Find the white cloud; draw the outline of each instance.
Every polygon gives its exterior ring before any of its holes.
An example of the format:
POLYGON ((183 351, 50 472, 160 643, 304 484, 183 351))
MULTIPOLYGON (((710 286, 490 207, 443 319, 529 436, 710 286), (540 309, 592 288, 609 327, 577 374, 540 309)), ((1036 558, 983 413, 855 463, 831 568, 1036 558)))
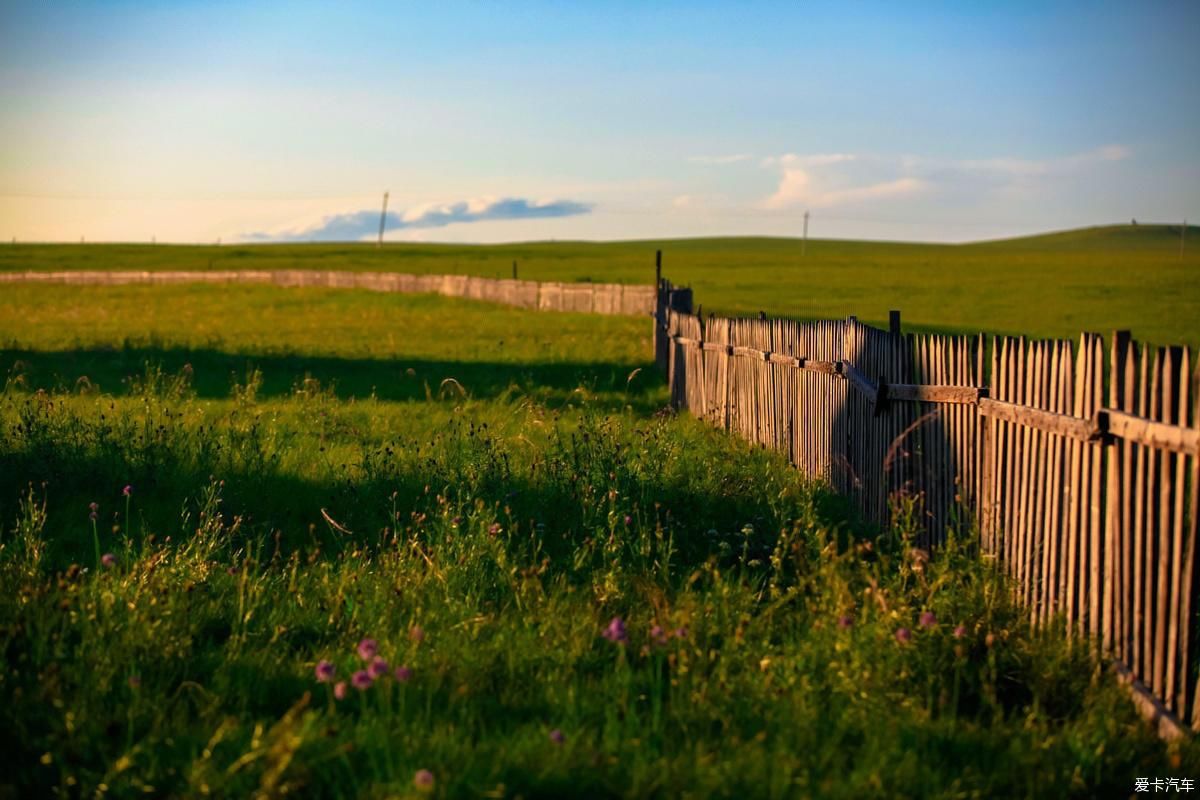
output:
POLYGON ((772 210, 796 207, 826 207, 858 204, 875 200, 910 195, 918 192, 957 189, 983 192, 991 188, 1049 177, 1075 174, 1097 166, 1130 158, 1132 152, 1125 146, 1113 144, 1078 153, 1048 159, 994 158, 949 160, 910 155, 892 157, 863 154, 836 153, 801 155, 791 153, 764 158, 760 163, 763 167, 779 169, 779 182, 775 191, 761 202, 761 207, 772 210))
MULTIPOLYGON (((779 185, 774 193, 763 201, 762 206, 767 209, 775 210, 800 206, 812 208, 821 208, 859 203, 876 199, 910 194, 926 189, 926 182, 913 177, 906 177, 858 185, 842 186, 831 185, 829 179, 814 180, 811 170, 796 166, 784 166, 779 185)), ((824 163, 833 164, 839 161, 829 161, 824 163)))

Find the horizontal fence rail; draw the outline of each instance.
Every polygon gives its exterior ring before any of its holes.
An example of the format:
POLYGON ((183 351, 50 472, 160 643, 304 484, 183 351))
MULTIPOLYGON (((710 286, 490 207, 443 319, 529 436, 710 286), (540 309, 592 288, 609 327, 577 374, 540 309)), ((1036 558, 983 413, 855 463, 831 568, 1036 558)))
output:
POLYGON ((598 283, 569 283, 487 278, 461 275, 418 275, 401 273, 300 270, 250 271, 52 271, 0 272, 0 283, 27 282, 90 285, 217 283, 271 284, 276 286, 347 288, 385 292, 428 293, 481 300, 530 309, 628 315, 648 315, 654 312, 655 291, 653 286, 598 283))
POLYGON ((921 546, 938 546, 951 531, 979 533, 981 550, 1009 573, 1035 626, 1060 616, 1078 634, 1089 637, 1117 664, 1117 670, 1153 708, 1166 713, 1159 730, 1200 729, 1200 653, 1196 566, 1197 518, 1200 507, 1200 373, 1188 348, 1139 346, 1126 332, 1115 332, 1107 345, 1099 335, 1083 334, 1078 342, 1001 337, 900 334, 896 312, 889 332, 855 320, 803 321, 702 317, 691 314, 691 294, 659 278, 656 306, 656 355, 667 375, 673 404, 718 427, 786 454, 797 467, 849 496, 867 519, 883 524, 904 503, 924 520, 921 546))

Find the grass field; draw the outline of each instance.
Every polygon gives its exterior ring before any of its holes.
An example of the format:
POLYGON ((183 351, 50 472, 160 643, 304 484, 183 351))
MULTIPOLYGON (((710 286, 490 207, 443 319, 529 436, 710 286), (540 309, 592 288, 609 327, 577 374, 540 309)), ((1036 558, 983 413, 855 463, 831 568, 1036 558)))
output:
POLYGON ((799 240, 756 238, 593 243, 567 242, 485 246, 390 244, 379 250, 370 244, 215 246, 90 245, 0 245, 0 270, 49 269, 306 269, 390 270, 418 273, 462 273, 509 278, 515 260, 521 277, 528 279, 652 283, 655 249, 664 250, 664 273, 677 283, 691 285, 703 309, 722 314, 755 314, 762 309, 773 315, 806 318, 857 317, 885 327, 889 308, 901 309, 905 325, 913 330, 1000 333, 1075 339, 1082 330, 1106 333, 1118 328, 1131 329, 1137 338, 1159 344, 1200 345, 1200 228, 1191 227, 1186 240, 1192 245, 1180 254, 1180 226, 1142 225, 1102 227, 979 244, 947 245, 811 240, 803 256, 799 240))
POLYGON ((1130 794, 1135 776, 1197 775, 1200 748, 1160 743, 1085 646, 1069 645, 1061 630, 1031 632, 998 575, 957 545, 927 563, 907 545, 912 520, 880 532, 856 522, 845 504, 778 458, 667 412, 664 384, 652 369, 645 319, 527 312, 444 298, 316 289, 9 286, 0 295, 0 650, 0 796, 299 796, 1088 797, 1130 794))

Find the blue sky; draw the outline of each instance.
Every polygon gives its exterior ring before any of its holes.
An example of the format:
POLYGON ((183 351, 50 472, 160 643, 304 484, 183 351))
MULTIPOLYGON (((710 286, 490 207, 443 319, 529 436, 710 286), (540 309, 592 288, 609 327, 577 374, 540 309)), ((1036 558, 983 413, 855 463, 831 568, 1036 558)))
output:
POLYGON ((0 236, 28 240, 216 241, 373 236, 382 192, 390 191, 390 239, 464 241, 799 233, 806 210, 813 236, 955 241, 1118 221, 1200 221, 1200 3, 832 3, 828 4, 690 3, 358 3, 82 2, 50 5, 0 2, 0 236))

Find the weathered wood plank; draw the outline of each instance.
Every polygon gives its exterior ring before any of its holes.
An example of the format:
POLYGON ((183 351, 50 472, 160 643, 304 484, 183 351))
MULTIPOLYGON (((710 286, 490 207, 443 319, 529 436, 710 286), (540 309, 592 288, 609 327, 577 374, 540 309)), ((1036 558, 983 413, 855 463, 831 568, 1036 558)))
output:
POLYGON ((1114 436, 1149 447, 1186 455, 1194 455, 1200 452, 1200 431, 1180 426, 1153 420, 1112 408, 1107 408, 1102 410, 1107 416, 1107 432, 1114 436))
POLYGON ((980 414, 986 417, 992 417, 1025 426, 1083 441, 1095 439, 1100 436, 1100 428, 1095 420, 1080 418, 1033 408, 1017 403, 1012 403, 981 397, 978 402, 980 414))

